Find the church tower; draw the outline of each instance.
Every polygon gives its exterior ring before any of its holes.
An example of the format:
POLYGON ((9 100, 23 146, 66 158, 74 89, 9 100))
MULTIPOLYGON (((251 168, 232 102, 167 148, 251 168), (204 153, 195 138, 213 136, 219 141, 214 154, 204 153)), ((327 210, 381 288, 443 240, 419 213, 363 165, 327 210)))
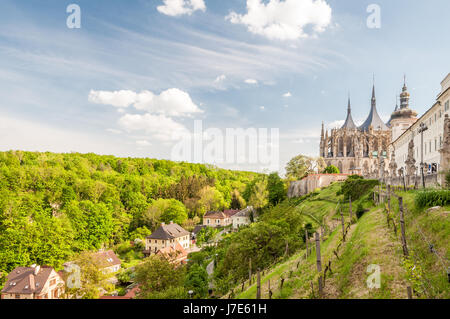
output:
POLYGON ((395 110, 391 115, 389 122, 391 128, 392 134, 392 141, 394 141, 417 120, 417 112, 409 108, 410 95, 407 88, 406 83, 406 77, 404 77, 404 84, 402 89, 402 93, 400 95, 400 107, 396 106, 395 110))
POLYGON ((381 119, 377 111, 376 105, 375 88, 375 84, 373 84, 372 92, 371 105, 370 113, 365 121, 359 128, 362 131, 370 131, 370 129, 377 130, 386 131, 390 129, 386 126, 386 125, 381 119))
POLYGON ((357 127, 354 122, 352 118, 351 112, 351 108, 350 97, 349 95, 348 101, 347 116, 343 126, 342 125, 342 129, 356 129, 357 127))

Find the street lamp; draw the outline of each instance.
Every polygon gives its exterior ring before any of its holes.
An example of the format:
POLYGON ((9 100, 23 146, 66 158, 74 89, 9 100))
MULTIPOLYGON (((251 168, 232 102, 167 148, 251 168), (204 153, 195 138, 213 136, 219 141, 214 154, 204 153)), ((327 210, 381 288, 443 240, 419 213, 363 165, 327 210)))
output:
POLYGON ((421 170, 422 180, 423 188, 425 188, 424 168, 423 155, 423 134, 428 128, 425 123, 422 122, 418 131, 420 134, 421 132, 421 164, 420 162, 421 170))
POLYGON ((190 299, 192 299, 192 296, 194 292, 192 291, 194 290, 189 290, 188 293, 190 295, 190 299))

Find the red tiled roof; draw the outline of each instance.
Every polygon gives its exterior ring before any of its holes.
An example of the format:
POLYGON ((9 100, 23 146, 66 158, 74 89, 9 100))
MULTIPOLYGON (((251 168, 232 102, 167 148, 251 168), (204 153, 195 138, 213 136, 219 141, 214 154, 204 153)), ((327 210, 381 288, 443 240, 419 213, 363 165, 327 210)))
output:
POLYGON ((240 211, 237 209, 231 209, 229 210, 224 210, 223 213, 228 217, 230 217, 234 215, 240 211))
POLYGON ((227 218, 227 214, 226 216, 223 212, 218 212, 210 211, 212 212, 207 212, 204 216, 204 218, 222 219, 223 219, 227 218))
POLYGON ((39 294, 42 290, 48 280, 51 273, 53 271, 53 267, 43 266, 41 267, 37 266, 35 267, 16 267, 7 277, 7 281, 2 289, 2 293, 14 294, 31 294, 35 293, 39 294), (36 274, 35 273, 36 267, 40 267, 39 268, 36 274))
POLYGON ((347 176, 351 176, 353 174, 311 174, 307 176, 302 179, 317 179, 323 176, 341 176, 343 177, 347 176))
POLYGON ((93 255, 93 259, 98 263, 101 268, 104 268, 113 266, 117 265, 121 265, 121 261, 120 260, 117 256, 112 250, 107 250, 109 251, 102 251, 98 252, 93 255))
POLYGON ((170 245, 166 247, 159 250, 158 250, 157 254, 160 254, 166 258, 175 261, 181 259, 185 259, 188 255, 187 251, 183 248, 179 242, 176 242, 175 246, 170 245))

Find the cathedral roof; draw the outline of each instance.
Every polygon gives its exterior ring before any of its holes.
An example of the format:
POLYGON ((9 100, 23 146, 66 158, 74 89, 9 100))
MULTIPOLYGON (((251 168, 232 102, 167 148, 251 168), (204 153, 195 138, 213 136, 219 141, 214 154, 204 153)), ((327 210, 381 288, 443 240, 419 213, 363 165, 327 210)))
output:
POLYGON ((386 125, 381 119, 377 111, 376 106, 375 90, 375 86, 374 85, 372 91, 371 108, 370 112, 365 122, 358 128, 363 131, 368 131, 370 126, 372 126, 374 130, 380 130, 380 129, 384 131, 389 129, 386 125))
POLYGON ((351 112, 350 97, 348 100, 348 104, 347 117, 343 126, 342 125, 342 129, 346 128, 347 129, 356 129, 357 127, 354 122, 352 118, 351 112))

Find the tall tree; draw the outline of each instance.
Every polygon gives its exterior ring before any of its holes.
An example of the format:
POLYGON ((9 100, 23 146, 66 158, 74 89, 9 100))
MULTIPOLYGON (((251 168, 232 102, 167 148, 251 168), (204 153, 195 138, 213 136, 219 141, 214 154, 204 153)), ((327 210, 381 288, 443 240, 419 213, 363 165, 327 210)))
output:
POLYGON ((261 180, 255 183, 254 191, 250 197, 249 201, 249 205, 253 206, 253 208, 259 211, 263 208, 267 206, 269 193, 267 190, 267 181, 265 180, 261 180))
POLYGON ((323 171, 326 165, 322 157, 316 158, 310 157, 302 155, 298 155, 290 160, 287 164, 286 169, 286 174, 288 178, 295 179, 301 179, 305 177, 310 174, 321 172, 323 171))
POLYGON ((268 192, 268 197, 270 204, 275 206, 276 205, 287 197, 287 192, 283 180, 279 177, 278 173, 274 172, 275 173, 270 174, 268 178, 267 188, 268 192))
POLYGON ((154 255, 149 257, 142 263, 136 266, 136 280, 140 285, 141 290, 140 295, 145 298, 151 298, 151 294, 159 293, 174 287, 179 287, 183 285, 183 281, 185 274, 185 267, 177 267, 162 256, 158 255, 154 255))
POLYGON ((230 208, 233 209, 241 209, 245 207, 246 206, 246 202, 237 189, 236 189, 232 192, 232 196, 230 208))

